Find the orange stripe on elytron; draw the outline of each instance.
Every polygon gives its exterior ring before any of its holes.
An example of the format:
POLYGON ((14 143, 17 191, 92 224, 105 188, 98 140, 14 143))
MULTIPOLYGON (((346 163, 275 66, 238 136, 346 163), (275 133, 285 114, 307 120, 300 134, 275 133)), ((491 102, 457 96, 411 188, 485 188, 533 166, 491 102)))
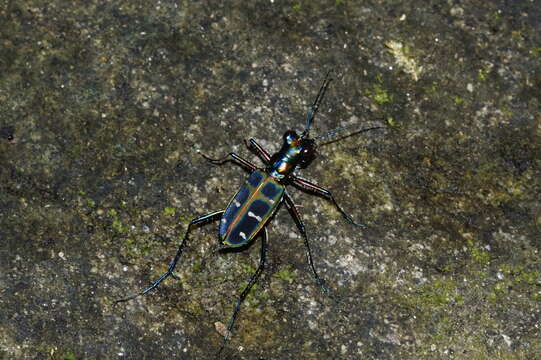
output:
MULTIPOLYGON (((252 237, 260 231, 263 226, 265 226, 266 222, 270 219, 270 217, 272 214, 277 208, 278 204, 276 204, 271 207, 271 211, 269 213, 266 217, 266 220, 264 221, 259 222, 259 225, 255 230, 252 235, 252 237)), ((262 193, 260 196, 268 201, 268 197, 267 199, 262 193)), ((271 181, 272 181, 272 179, 268 180, 271 181)))
POLYGON ((236 219, 234 219, 228 227, 226 232, 224 237, 228 237, 231 232, 233 226, 237 224, 240 218, 239 214, 242 214, 245 209, 252 203, 252 199, 258 194, 260 188, 265 184, 267 179, 269 178, 267 174, 261 173, 265 177, 264 178, 257 187, 253 188, 255 189, 251 196, 245 201, 245 203, 241 209, 237 212, 236 219))
MULTIPOLYGON (((244 205, 240 208, 235 217, 237 219, 233 219, 227 228, 226 235, 226 237, 228 237, 232 230, 234 226, 238 223, 240 218, 239 214, 243 214, 242 213, 246 208, 246 207, 252 203, 252 199, 257 195, 258 191, 268 178, 268 176, 262 180, 261 181, 254 189, 254 191, 250 197, 245 201, 244 205)), ((249 182, 245 183, 249 186, 249 182)), ((267 174, 263 174, 264 177, 267 174)))

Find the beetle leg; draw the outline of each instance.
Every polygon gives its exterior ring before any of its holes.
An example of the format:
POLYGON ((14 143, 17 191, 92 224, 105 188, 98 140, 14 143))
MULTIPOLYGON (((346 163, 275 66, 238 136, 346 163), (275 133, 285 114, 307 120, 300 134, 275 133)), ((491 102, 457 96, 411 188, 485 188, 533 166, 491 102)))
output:
POLYGON ((257 143, 255 139, 252 138, 247 141, 245 139, 245 143, 248 149, 253 152, 262 159, 265 164, 269 163, 271 158, 270 154, 260 145, 257 143))
POLYGON ((263 227, 262 237, 262 241, 260 259, 259 265, 255 272, 250 279, 248 283, 242 292, 235 305, 233 313, 229 321, 226 334, 225 334, 222 346, 218 352, 218 356, 222 352, 230 338, 237 316, 240 310, 240 306, 250 291, 253 286, 257 281, 265 266, 266 262, 266 258, 268 247, 267 238, 268 240, 267 229, 263 227))
POLYGON ((218 165, 220 165, 228 161, 233 161, 251 171, 254 171, 257 167, 253 164, 247 160, 244 159, 235 153, 234 152, 230 152, 229 154, 224 157, 220 159, 214 159, 206 155, 200 151, 198 151, 205 159, 213 164, 218 165), (229 159, 230 156, 233 159, 229 159))
POLYGON ((162 282, 167 278, 171 276, 175 277, 173 272, 187 242, 189 233, 193 225, 197 225, 204 222, 216 219, 224 213, 224 209, 219 211, 215 211, 192 220, 188 226, 187 230, 174 258, 170 264, 168 270, 164 273, 155 281, 151 285, 145 289, 137 293, 127 297, 114 301, 114 306, 118 303, 128 301, 138 297, 144 295, 153 290, 162 282))
POLYGON ((330 291, 323 280, 319 276, 316 270, 313 260, 310 246, 307 234, 305 228, 304 224, 295 205, 293 201, 287 192, 285 192, 283 197, 285 204, 302 236, 307 250, 307 257, 311 270, 316 281, 318 285, 320 285, 322 289, 325 294, 330 296, 330 291))
POLYGON ((302 190, 308 191, 312 192, 329 200, 333 203, 339 212, 341 213, 345 220, 354 225, 360 227, 367 227, 364 224, 355 222, 338 204, 331 193, 331 192, 315 184, 314 184, 307 180, 296 176, 291 176, 292 181, 294 185, 295 185, 302 190))
POLYGON ((200 151, 196 151, 208 161, 216 165, 220 165, 227 161, 233 161, 251 171, 254 171, 258 167, 253 164, 247 160, 240 157, 240 156, 233 152, 231 152, 222 158, 220 159, 214 159, 204 154, 200 151), (234 159, 229 159, 227 158, 231 157, 234 159))

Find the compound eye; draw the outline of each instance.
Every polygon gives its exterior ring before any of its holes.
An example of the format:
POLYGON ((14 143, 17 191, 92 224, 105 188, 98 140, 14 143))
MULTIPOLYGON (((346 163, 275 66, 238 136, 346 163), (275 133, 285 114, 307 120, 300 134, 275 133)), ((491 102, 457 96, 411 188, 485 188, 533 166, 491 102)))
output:
POLYGON ((290 130, 285 133, 284 134, 283 138, 285 143, 290 144, 294 141, 298 139, 298 136, 296 132, 292 130, 290 130))
POLYGON ((303 143, 303 148, 301 154, 301 159, 299 164, 301 168, 305 168, 306 167, 315 159, 316 155, 316 147, 314 142, 309 140, 303 143))

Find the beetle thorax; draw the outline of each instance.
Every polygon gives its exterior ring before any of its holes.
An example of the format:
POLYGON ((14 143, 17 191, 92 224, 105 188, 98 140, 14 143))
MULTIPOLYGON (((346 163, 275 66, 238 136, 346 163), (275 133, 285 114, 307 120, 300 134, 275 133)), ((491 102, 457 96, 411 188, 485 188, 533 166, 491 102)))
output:
POLYGON ((297 166, 303 168, 309 165, 315 157, 315 142, 306 136, 299 136, 295 131, 289 130, 284 134, 283 139, 284 141, 281 149, 271 157, 270 165, 268 169, 269 175, 281 180, 285 178, 294 171, 297 166))

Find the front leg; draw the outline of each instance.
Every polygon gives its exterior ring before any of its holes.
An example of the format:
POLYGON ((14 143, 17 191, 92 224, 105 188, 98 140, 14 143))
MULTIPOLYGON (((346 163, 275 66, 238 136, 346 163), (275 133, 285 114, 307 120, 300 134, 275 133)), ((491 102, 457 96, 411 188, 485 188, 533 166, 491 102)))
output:
POLYGON ((246 169, 250 171, 253 171, 258 168, 253 164, 247 160, 244 159, 235 153, 234 152, 230 152, 229 154, 224 157, 220 159, 214 159, 206 155, 199 150, 196 151, 204 158, 211 163, 216 165, 220 165, 228 161, 232 161, 242 166, 246 169), (230 156, 233 159, 229 159, 230 156))
POLYGON ((270 161, 271 157, 269 153, 260 145, 252 138, 248 140, 250 141, 245 141, 245 143, 248 149, 253 152, 262 159, 264 163, 268 165, 270 161))
POLYGON ((292 176, 291 178, 294 185, 295 185, 301 189, 313 192, 320 196, 324 197, 332 202, 340 213, 341 213, 345 220, 354 225, 360 227, 367 227, 364 224, 355 222, 338 204, 331 193, 331 192, 315 184, 314 184, 307 180, 296 176, 292 176))

